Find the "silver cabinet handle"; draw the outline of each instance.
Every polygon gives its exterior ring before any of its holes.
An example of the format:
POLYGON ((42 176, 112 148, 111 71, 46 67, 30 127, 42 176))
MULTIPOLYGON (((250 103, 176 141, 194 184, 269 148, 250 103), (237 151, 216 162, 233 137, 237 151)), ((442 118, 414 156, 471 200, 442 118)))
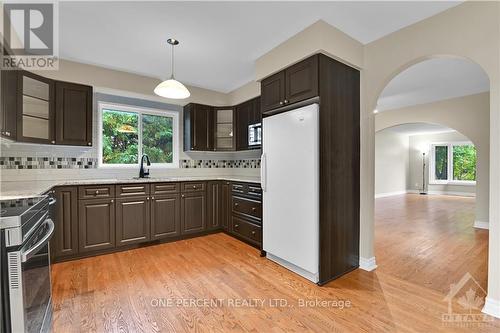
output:
POLYGON ((92 142, 89 142, 87 143, 89 147, 90 146, 92 145, 92 142))
POLYGON ((182 196, 181 194, 181 198, 185 198, 185 197, 184 193, 182 196))
POLYGON ((284 101, 285 105, 286 104, 289 102, 286 98, 284 101))
POLYGON ((278 103, 281 105, 285 104, 281 101, 278 103))
POLYGON ((155 197, 153 196, 150 198, 153 200, 155 200, 155 197))
POLYGON ((55 144, 55 141, 53 140, 52 139, 51 144, 55 144))
POLYGON ((114 200, 112 199, 109 201, 112 203, 114 203, 114 200))
POLYGON ((7 131, 3 133, 7 136, 11 136, 11 133, 8 131, 7 131))

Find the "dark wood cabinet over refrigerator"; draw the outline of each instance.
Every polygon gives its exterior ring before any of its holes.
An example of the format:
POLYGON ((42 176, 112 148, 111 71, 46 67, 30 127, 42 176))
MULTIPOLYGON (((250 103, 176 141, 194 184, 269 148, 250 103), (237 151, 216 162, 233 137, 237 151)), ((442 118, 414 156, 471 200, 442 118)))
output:
POLYGON ((306 59, 262 80, 261 85, 261 104, 264 117, 314 103, 319 103, 319 275, 319 284, 323 284, 355 269, 359 266, 360 188, 360 74, 358 70, 337 61, 322 54, 316 54, 306 59))

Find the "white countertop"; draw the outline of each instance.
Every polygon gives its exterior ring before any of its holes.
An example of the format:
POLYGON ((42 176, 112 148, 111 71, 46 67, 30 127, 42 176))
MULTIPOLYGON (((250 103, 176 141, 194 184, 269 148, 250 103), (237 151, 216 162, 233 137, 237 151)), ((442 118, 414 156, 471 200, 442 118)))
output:
POLYGON ((32 188, 12 191, 3 191, 0 195, 0 200, 9 200, 29 197, 38 196, 46 192, 56 186, 67 186, 101 184, 119 184, 136 183, 171 182, 196 181, 222 180, 240 182, 260 183, 260 179, 252 177, 235 177, 229 176, 225 177, 217 176, 184 176, 180 177, 164 177, 142 178, 120 179, 90 179, 68 180, 59 180, 39 182, 34 182, 32 188))

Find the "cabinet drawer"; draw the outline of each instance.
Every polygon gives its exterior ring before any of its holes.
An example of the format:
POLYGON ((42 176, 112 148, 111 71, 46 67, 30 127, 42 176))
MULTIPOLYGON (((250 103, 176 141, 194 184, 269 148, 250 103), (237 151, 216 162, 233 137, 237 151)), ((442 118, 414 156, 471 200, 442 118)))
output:
POLYGON ((157 195, 166 194, 179 193, 180 189, 179 183, 155 183, 151 184, 151 194, 157 195))
POLYGON ((149 184, 124 184, 122 185, 117 185, 117 197, 141 196, 147 195, 149 195, 150 191, 150 187, 149 184))
POLYGON ((86 199, 107 198, 111 198, 115 196, 115 185, 90 185, 88 186, 80 186, 78 190, 78 199, 86 199))
POLYGON ((201 192, 205 191, 206 187, 204 182, 190 182, 188 183, 181 183, 182 192, 201 192))
POLYGON ((259 184, 243 183, 232 183, 232 192, 236 194, 239 194, 251 197, 258 199, 260 199, 262 195, 262 191, 260 186, 259 184))
POLYGON ((240 197, 234 196, 232 198, 232 208, 233 212, 248 215, 260 219, 262 218, 262 202, 240 197))
POLYGON ((251 223, 243 219, 233 216, 231 226, 231 230, 234 234, 243 238, 256 245, 260 245, 262 241, 262 231, 260 226, 251 223))

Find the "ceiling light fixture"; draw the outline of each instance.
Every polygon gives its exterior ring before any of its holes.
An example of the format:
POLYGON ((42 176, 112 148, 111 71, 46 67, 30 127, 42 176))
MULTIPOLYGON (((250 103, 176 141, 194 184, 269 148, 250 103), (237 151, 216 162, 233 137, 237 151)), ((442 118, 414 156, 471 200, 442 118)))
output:
POLYGON ((179 41, 173 38, 170 38, 166 41, 171 45, 172 49, 171 63, 172 71, 170 79, 169 79, 158 84, 154 90, 154 93, 162 97, 173 99, 184 99, 189 97, 190 93, 188 89, 179 81, 175 80, 174 75, 174 46, 178 45, 179 41))

